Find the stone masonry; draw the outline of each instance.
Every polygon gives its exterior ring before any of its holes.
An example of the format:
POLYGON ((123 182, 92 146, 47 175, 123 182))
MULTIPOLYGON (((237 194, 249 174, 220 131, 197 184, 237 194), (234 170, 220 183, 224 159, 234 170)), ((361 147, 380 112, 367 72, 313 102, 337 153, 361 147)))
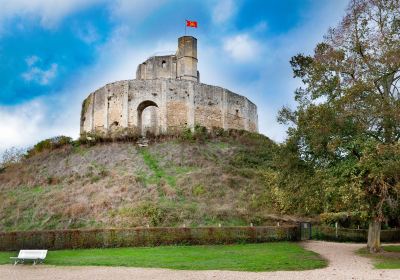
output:
POLYGON ((92 93, 85 99, 82 106, 81 121, 81 134, 89 132, 112 132, 121 129, 130 129, 139 134, 144 134, 148 131, 157 134, 173 133, 186 128, 193 128, 196 124, 210 129, 214 128, 233 129, 242 129, 254 132, 258 131, 257 106, 245 97, 220 87, 203 84, 199 82, 200 75, 197 69, 197 39, 190 36, 184 36, 178 39, 178 49, 175 55, 151 57, 137 67, 136 79, 115 82, 106 85, 92 93))

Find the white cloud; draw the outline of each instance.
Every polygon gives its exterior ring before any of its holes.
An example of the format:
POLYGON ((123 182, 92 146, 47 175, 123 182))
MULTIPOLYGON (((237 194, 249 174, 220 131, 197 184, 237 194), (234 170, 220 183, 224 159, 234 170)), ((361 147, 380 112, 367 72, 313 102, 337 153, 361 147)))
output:
POLYGON ((100 36, 97 30, 93 24, 89 23, 88 23, 83 26, 76 26, 75 31, 76 29, 76 34, 80 40, 81 39, 84 42, 88 44, 91 44, 99 40, 100 36))
POLYGON ((132 22, 139 22, 149 14, 149 13, 163 4, 167 2, 166 0, 154 0, 150 1, 146 0, 114 0, 110 6, 112 17, 119 20, 123 19, 132 22))
POLYGON ((5 19, 17 16, 34 17, 38 17, 42 26, 46 28, 53 28, 66 16, 74 12, 78 11, 94 4, 104 2, 104 0, 84 0, 86 1, 78 0, 59 1, 51 0, 0 0, 0 19, 5 19))
POLYGON ((243 33, 245 34, 239 34, 231 37, 225 38, 223 45, 224 50, 233 58, 238 61, 247 61, 252 60, 257 57, 260 51, 261 46, 259 42, 251 38, 249 34, 243 33))
POLYGON ((36 82, 41 85, 46 85, 50 83, 52 79, 56 77, 58 69, 58 64, 54 63, 50 65, 50 68, 46 70, 42 69, 37 66, 35 66, 38 61, 40 61, 40 58, 36 56, 32 56, 25 59, 25 60, 29 68, 26 72, 22 73, 22 78, 27 81, 32 81, 36 82))
MULTIPOLYGON (((159 7, 161 4, 166 3, 166 0, 153 0, 151 1, 145 0, 64 0, 0 0, 0 33, 4 32, 2 24, 4 20, 19 16, 31 19, 38 19, 42 27, 49 29, 57 28, 58 24, 66 17, 69 15, 84 9, 97 4, 101 4, 107 6, 110 10, 112 17, 113 18, 119 21, 124 20, 134 21, 138 22, 148 15, 153 10, 159 7)), ((85 34, 90 36, 85 39, 93 39, 92 34, 85 34)), ((24 28, 23 25, 19 24, 19 28, 24 28)))
POLYGON ((222 24, 226 22, 233 17, 237 10, 236 4, 235 4, 233 0, 219 0, 214 8, 212 12, 212 18, 215 24, 222 24))
POLYGON ((254 26, 253 31, 256 33, 260 32, 264 32, 267 28, 268 26, 266 22, 264 21, 259 22, 257 25, 254 26))
POLYGON ((10 107, 0 107, 0 119, 2 120, 2 124, 0 127, 0 154, 5 148, 14 147, 24 147, 28 145, 33 141, 39 137, 42 137, 42 134, 38 135, 39 124, 44 118, 43 103, 36 101, 32 101, 22 105, 10 107))
POLYGON ((29 67, 34 65, 34 64, 40 60, 38 56, 32 55, 34 56, 27 57, 25 60, 26 62, 29 67))
MULTIPOLYGON (((59 106, 58 101, 44 98, 39 98, 32 101, 16 106, 0 106, 0 119, 2 120, 2 124, 0 127, 0 154, 6 149, 12 147, 23 148, 27 148, 44 139, 60 135, 73 135, 75 138, 79 129, 79 123, 66 121, 71 118, 68 107, 58 107, 62 110, 57 111, 57 116, 55 117, 51 115, 51 106, 59 106)), ((75 113, 79 116, 79 112, 75 113)))

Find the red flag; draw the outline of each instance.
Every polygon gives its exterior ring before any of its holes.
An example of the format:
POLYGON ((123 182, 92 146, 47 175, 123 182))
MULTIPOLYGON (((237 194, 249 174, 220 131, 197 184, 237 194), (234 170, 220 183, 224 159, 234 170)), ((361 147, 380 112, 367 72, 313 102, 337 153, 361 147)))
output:
POLYGON ((197 21, 194 21, 186 20, 186 26, 189 27, 197 28, 198 26, 197 21))

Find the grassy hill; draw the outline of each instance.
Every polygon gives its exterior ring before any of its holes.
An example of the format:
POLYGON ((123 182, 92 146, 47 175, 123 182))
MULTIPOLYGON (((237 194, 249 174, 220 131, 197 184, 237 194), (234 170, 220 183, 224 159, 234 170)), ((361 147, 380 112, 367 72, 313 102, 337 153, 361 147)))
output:
POLYGON ((55 149, 45 149, 3 169, 0 173, 0 231, 46 229, 152 226, 174 226, 229 225, 268 224, 268 214, 274 212, 269 205, 263 177, 263 170, 270 167, 276 146, 272 141, 261 135, 242 132, 238 132, 227 135, 207 138, 201 141, 172 138, 154 141, 148 147, 140 148, 133 142, 114 142, 91 145, 77 142, 67 144, 55 149))

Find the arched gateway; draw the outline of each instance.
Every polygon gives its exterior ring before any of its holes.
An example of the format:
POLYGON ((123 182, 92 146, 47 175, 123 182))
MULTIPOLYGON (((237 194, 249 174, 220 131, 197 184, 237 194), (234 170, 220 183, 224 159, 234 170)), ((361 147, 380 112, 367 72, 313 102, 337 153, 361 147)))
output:
POLYGON ((151 133, 152 134, 157 135, 160 133, 159 120, 160 115, 158 105, 153 101, 147 100, 140 103, 137 108, 137 126, 139 130, 139 134, 145 137, 147 133, 151 133))

